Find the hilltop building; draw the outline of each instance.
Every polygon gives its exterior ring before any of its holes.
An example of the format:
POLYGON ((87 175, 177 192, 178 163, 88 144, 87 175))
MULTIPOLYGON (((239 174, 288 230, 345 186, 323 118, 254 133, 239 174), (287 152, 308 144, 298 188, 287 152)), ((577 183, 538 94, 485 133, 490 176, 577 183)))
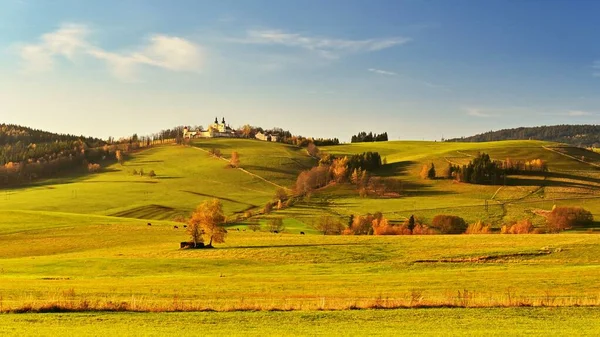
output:
POLYGON ((213 122, 206 130, 200 130, 193 131, 186 127, 184 128, 183 133, 183 138, 212 138, 225 137, 232 138, 237 136, 235 132, 225 121, 224 116, 220 124, 215 116, 214 124, 213 122))
POLYGON ((255 136, 257 139, 265 141, 277 142, 279 137, 278 135, 267 133, 258 132, 255 136))

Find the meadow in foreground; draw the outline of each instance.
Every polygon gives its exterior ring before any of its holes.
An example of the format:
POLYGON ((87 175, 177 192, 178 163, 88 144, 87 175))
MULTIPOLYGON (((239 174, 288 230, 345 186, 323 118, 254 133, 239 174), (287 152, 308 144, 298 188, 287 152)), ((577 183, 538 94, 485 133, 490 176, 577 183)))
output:
POLYGON ((431 309, 295 312, 171 313, 97 313, 0 315, 0 334, 17 334, 21 336, 49 336, 64 335, 91 336, 106 335, 117 336, 135 335, 154 336, 177 335, 254 336, 274 335, 283 336, 312 335, 426 336, 430 335, 447 336, 505 336, 516 335, 539 336, 596 336, 600 328, 600 310, 595 308, 489 308, 485 309, 431 309))

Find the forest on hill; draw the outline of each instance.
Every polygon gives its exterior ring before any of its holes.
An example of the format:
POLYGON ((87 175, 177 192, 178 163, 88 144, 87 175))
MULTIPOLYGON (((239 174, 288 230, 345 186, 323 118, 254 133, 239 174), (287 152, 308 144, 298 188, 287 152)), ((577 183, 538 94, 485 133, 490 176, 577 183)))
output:
POLYGON ((600 147, 600 125, 555 125, 553 126, 521 127, 517 128, 492 131, 468 137, 455 138, 445 140, 451 142, 480 142, 510 140, 537 140, 557 142, 584 147, 600 147))
POLYGON ((28 182, 38 178, 54 176, 62 171, 77 168, 88 168, 94 171, 98 166, 93 163, 115 156, 117 146, 110 146, 104 141, 97 138, 54 133, 11 124, 0 124, 0 186, 28 182))

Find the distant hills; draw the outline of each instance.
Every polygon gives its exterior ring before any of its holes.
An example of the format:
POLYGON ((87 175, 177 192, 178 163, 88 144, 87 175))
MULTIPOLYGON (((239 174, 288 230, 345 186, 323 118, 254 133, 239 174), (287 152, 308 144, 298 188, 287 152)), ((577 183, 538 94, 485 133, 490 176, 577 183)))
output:
POLYGON ((557 142, 583 147, 600 147, 600 125, 555 125, 553 126, 523 127, 508 129, 504 129, 496 131, 492 131, 472 136, 445 140, 451 142, 481 142, 507 140, 537 140, 557 142))

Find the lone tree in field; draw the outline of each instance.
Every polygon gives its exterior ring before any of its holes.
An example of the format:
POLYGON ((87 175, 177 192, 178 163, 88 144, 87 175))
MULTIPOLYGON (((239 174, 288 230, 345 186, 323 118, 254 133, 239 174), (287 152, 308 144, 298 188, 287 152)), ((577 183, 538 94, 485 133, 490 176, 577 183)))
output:
POLYGON ((221 202, 217 199, 213 199, 202 203, 196 208, 188 222, 188 232, 192 238, 195 246, 200 242, 208 241, 207 247, 212 247, 212 243, 223 243, 226 235, 226 231, 222 226, 225 221, 225 217, 223 211, 221 202))
POLYGON ((240 167, 239 166, 240 162, 239 157, 239 153, 238 155, 237 151, 233 151, 231 155, 230 162, 230 166, 234 168, 240 167))
POLYGON ((123 165, 124 163, 124 158, 121 150, 117 150, 115 154, 116 158, 120 165, 123 165))
POLYGON ((281 217, 273 217, 268 223, 269 228, 270 232, 275 232, 280 233, 285 230, 285 228, 283 222, 283 218, 281 217))

